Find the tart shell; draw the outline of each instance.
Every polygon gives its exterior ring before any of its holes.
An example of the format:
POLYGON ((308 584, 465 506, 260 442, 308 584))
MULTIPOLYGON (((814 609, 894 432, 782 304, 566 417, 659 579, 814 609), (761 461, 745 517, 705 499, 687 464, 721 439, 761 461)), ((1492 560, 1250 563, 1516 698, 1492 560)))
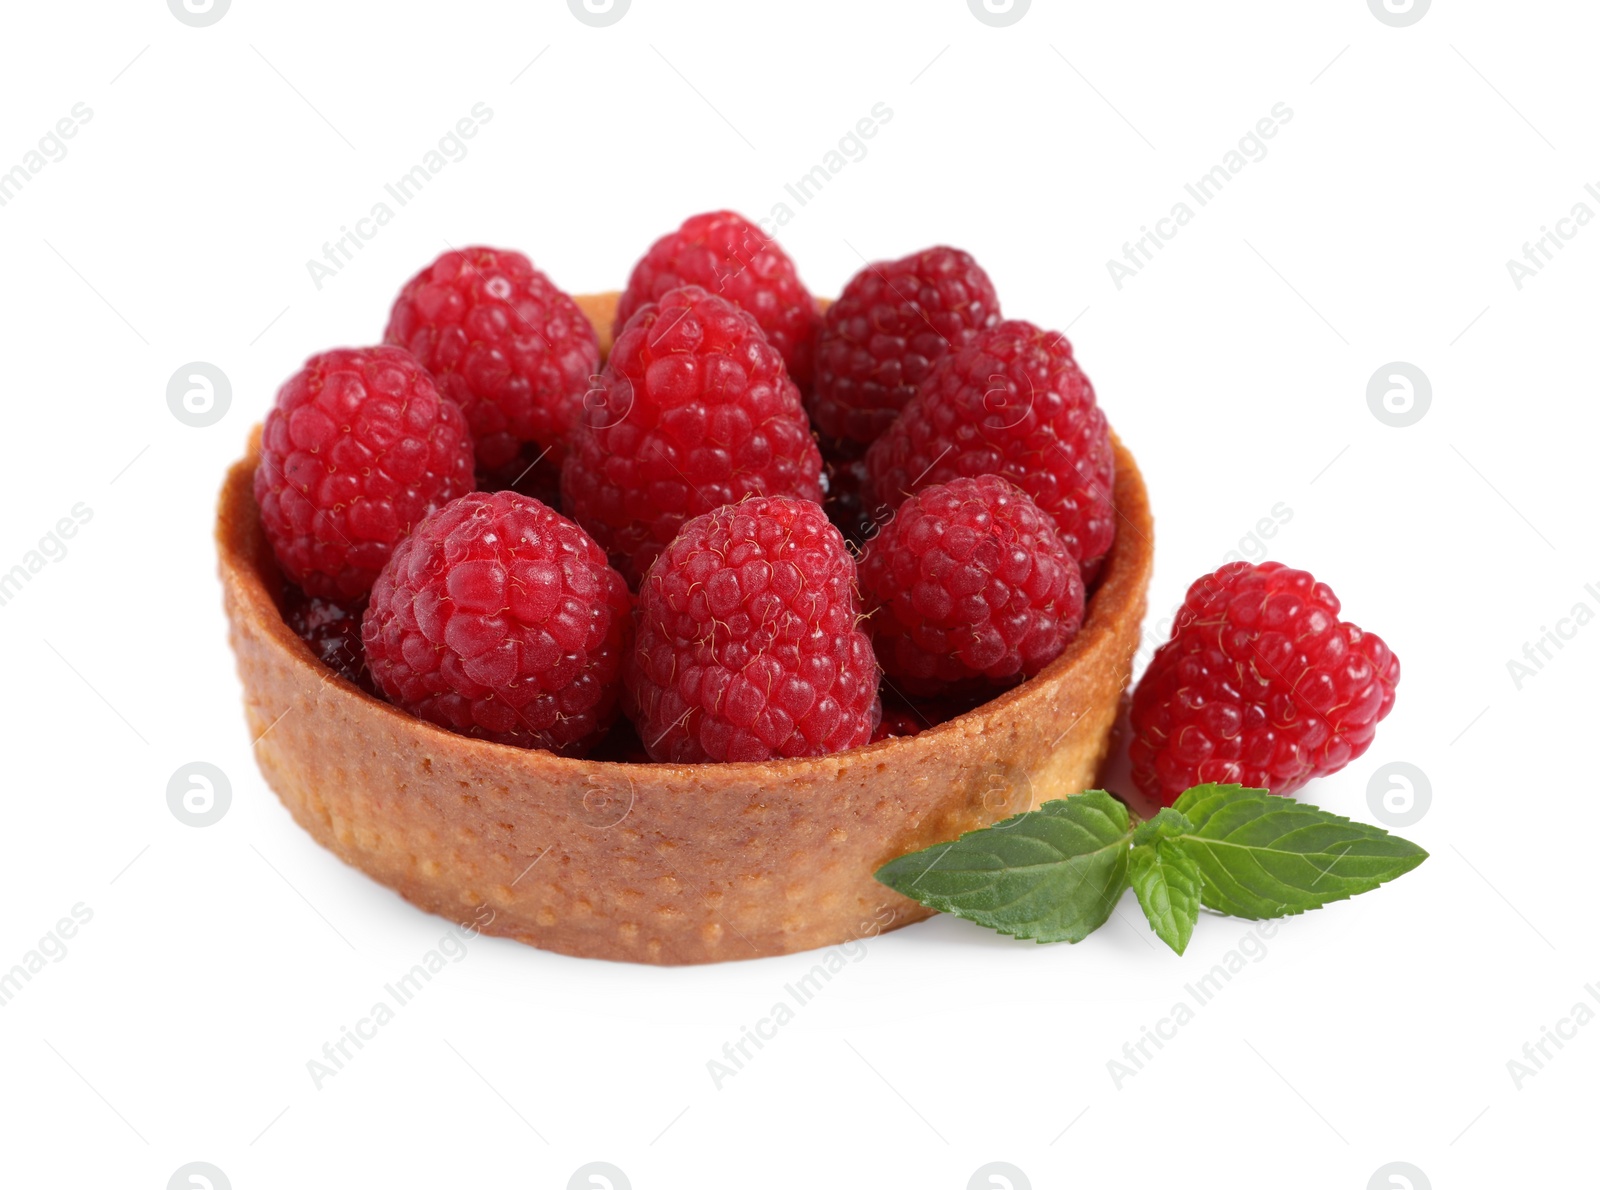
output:
MULTIPOLYGON (((254 432, 245 458, 231 467, 220 496, 216 534, 225 607, 257 763, 293 818, 324 847, 427 911, 541 948, 576 956, 661 964, 689 964, 783 954, 840 943, 927 918, 931 911, 875 882, 873 872, 887 860, 1090 786, 1104 758, 1139 638, 1152 562, 1153 520, 1133 456, 1116 442, 1117 536, 1077 638, 1043 673, 961 716, 922 732, 833 756, 769 762, 692 765, 615 763, 566 758, 463 737, 410 716, 333 674, 283 621, 276 597, 284 583, 260 526, 252 489, 260 433, 254 432)), ((615 293, 577 299, 608 350, 615 293)))

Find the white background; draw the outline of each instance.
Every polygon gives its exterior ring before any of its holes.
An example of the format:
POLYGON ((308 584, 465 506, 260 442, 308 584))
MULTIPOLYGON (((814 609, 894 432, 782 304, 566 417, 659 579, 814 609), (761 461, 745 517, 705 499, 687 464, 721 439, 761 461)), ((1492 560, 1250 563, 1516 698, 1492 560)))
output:
POLYGON ((1593 322, 1600 227, 1591 223, 1519 291, 1505 265, 1599 184, 1592 5, 1444 0, 1407 29, 1382 24, 1363 3, 1046 4, 1006 29, 982 25, 961 0, 775 5, 641 1, 609 29, 581 24, 560 1, 342 4, 240 0, 211 28, 187 28, 159 1, 7 5, 0 45, 0 170, 12 167, 80 101, 93 118, 0 212, 5 380, 0 571, 14 565, 80 501, 93 517, 1 612, 6 735, 0 967, 16 962, 79 901, 94 918, 0 1013, 1 1183, 160 1188, 187 1161, 213 1162, 235 1187, 562 1186, 585 1161, 613 1162, 635 1186, 963 1186, 983 1162, 1010 1161, 1037 1187, 1147 1185, 1362 1187, 1385 1162, 1409 1161, 1437 1188, 1591 1181, 1600 1023, 1586 1026, 1518 1089, 1506 1064, 1600 985, 1590 834, 1599 626, 1586 626, 1518 689, 1506 664, 1597 586, 1593 322), (807 955, 681 970, 582 961, 482 938, 320 1091, 305 1066, 448 930, 311 843, 256 774, 220 610, 210 533, 217 485, 281 381, 312 351, 376 340, 399 284, 450 242, 514 245, 573 292, 617 288, 646 244, 690 213, 727 205, 759 217, 786 199, 796 211, 779 236, 815 292, 833 294, 863 262, 949 241, 989 268, 1008 314, 1064 328, 1151 485, 1159 536, 1151 625, 1280 503, 1293 511, 1270 555, 1314 571, 1403 658, 1398 704, 1366 757, 1301 797, 1369 822, 1368 778, 1391 760, 1420 766, 1434 791, 1428 814, 1406 830, 1433 858, 1385 890, 1283 924, 1265 952, 1120 1089, 1106 1067, 1250 930, 1248 923, 1205 916, 1183 960, 1156 945, 1132 902, 1085 944, 1040 948, 941 919, 882 937, 720 1090, 705 1065, 816 959, 807 955), (319 290, 305 267, 479 101, 494 115, 456 161, 319 290), (1253 162, 1120 290, 1106 265, 1281 101, 1294 115, 1253 162), (168 377, 190 360, 211 361, 232 380, 231 410, 209 429, 182 425, 166 407, 168 377), (195 830, 167 810, 168 776, 195 759, 221 766, 234 790, 226 818, 195 830), (1422 421, 1394 429, 1368 409, 1368 377, 1395 359, 1421 368, 1434 394, 1422 421), (783 192, 880 101, 893 118, 808 206, 783 192))

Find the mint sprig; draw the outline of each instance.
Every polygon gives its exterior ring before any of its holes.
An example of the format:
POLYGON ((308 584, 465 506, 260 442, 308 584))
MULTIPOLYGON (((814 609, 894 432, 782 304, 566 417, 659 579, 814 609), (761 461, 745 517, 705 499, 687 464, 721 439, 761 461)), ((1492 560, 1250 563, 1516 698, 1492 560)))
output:
POLYGON ((1388 832, 1261 790, 1234 785, 1196 785, 1148 821, 1132 826, 1126 808, 1107 792, 1095 790, 1043 803, 1039 808, 888 862, 875 877, 892 889, 931 908, 960 916, 1002 933, 1043 942, 1079 942, 1107 921, 1124 891, 1131 885, 1153 931, 1181 956, 1191 938, 1201 905, 1221 913, 1253 919, 1289 916, 1370 890, 1420 865, 1428 856, 1422 848, 1388 832))

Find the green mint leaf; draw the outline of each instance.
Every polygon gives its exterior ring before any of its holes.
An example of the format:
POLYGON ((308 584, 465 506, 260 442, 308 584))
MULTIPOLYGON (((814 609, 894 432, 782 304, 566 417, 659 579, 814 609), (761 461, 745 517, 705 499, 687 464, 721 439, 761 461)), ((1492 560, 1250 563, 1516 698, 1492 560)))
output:
POLYGON ((1193 830, 1173 841, 1198 867, 1202 878, 1201 901, 1207 908, 1238 917, 1254 919, 1288 916, 1372 890, 1420 865, 1429 856, 1423 849, 1380 828, 1358 823, 1291 799, 1236 785, 1207 784, 1192 788, 1179 797, 1174 808, 1190 820, 1193 830))
POLYGON ((999 932, 1040 942, 1079 942, 1106 922, 1126 886, 1131 832, 1127 809, 1106 792, 1093 790, 1052 802, 944 843, 899 857, 877 870, 876 878, 890 888, 931 908, 960 916, 999 932))
POLYGON ((1151 843, 1160 838, 1176 836, 1192 832, 1193 826, 1187 817, 1172 807, 1163 807, 1154 817, 1142 823, 1135 829, 1132 839, 1135 846, 1151 843))
POLYGON ((1153 931, 1180 956, 1184 953, 1198 918, 1202 878, 1199 866, 1174 839, 1162 838, 1154 842, 1134 845, 1129 858, 1129 881, 1153 931))

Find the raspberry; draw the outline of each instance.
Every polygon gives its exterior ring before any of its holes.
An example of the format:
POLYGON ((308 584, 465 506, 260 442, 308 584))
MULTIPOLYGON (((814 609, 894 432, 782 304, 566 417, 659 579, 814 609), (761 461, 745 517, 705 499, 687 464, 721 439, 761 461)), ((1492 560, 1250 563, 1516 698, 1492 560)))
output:
POLYGON ((367 668, 361 638, 361 622, 366 603, 363 599, 348 607, 327 600, 306 596, 297 586, 289 585, 285 591, 283 616, 289 627, 306 642, 323 665, 370 694, 377 692, 367 668))
POLYGON ((635 583, 688 519, 750 495, 789 495, 821 501, 821 460, 795 386, 753 317, 731 302, 692 285, 664 293, 660 302, 642 306, 619 335, 596 388, 585 398, 583 419, 572 437, 561 481, 565 508, 605 547, 630 581, 635 583))
POLYGON ((966 345, 978 332, 1000 322, 999 302, 989 277, 969 254, 949 247, 932 247, 899 260, 872 264, 857 273, 825 313, 817 339, 815 388, 807 404, 821 434, 865 445, 879 437, 914 394, 935 360, 966 345))
POLYGON ((368 666, 387 698, 419 717, 470 736, 578 756, 607 732, 616 715, 622 660, 631 635, 631 605, 624 581, 580 527, 538 502, 512 491, 468 494, 430 517, 397 550, 375 585, 362 630, 368 666))
POLYGON ((886 677, 903 695, 926 696, 1008 684, 1035 675, 1057 657, 1078 632, 1084 611, 1084 591, 1079 568, 1052 521, 1020 488, 1001 476, 987 475, 926 488, 905 500, 885 528, 868 546, 859 566, 863 596, 871 612, 869 630, 886 677))
POLYGON ((393 305, 384 342, 408 348, 434 377, 443 393, 461 406, 473 434, 479 468, 489 473, 512 464, 524 442, 550 451, 553 464, 560 464, 563 439, 576 421, 591 375, 598 370, 599 354, 596 332, 573 300, 519 252, 482 246, 446 252, 406 284, 393 305))
POLYGON ((394 346, 332 350, 314 357, 282 386, 264 424, 254 490, 263 528, 283 571, 310 595, 348 603, 365 595, 395 547, 426 514, 473 488, 474 456, 466 424, 456 403, 440 395, 431 377, 410 354, 394 346))
POLYGON ((1188 787, 1203 782, 1238 783, 1288 795, 1314 777, 1334 773, 1368 749, 1377 724, 1393 706, 1400 663, 1380 638, 1338 618, 1340 603, 1330 588, 1306 572, 1275 563, 1234 562, 1193 583, 1176 617, 1171 638, 1156 652, 1133 697, 1130 711, 1132 775, 1142 792, 1169 805, 1188 787))
POLYGON ((648 572, 639 595, 637 640, 626 667, 626 705, 652 758, 662 762, 751 761, 835 753, 868 743, 879 720, 878 671, 870 642, 860 627, 854 561, 842 538, 816 503, 787 497, 752 498, 690 520, 648 572))
POLYGON ((660 302, 669 291, 685 285, 697 285, 731 300, 752 315, 781 354, 792 378, 802 390, 810 388, 815 334, 820 321, 815 301, 798 276, 794 263, 784 251, 758 227, 734 212, 719 211, 692 216, 677 230, 657 240, 635 266, 617 307, 613 332, 619 335, 632 316, 647 302, 660 302))
POLYGON ((1055 519, 1068 549, 1079 562, 1085 583, 1092 582, 1115 534, 1112 500, 1113 456, 1109 431, 1089 380, 1078 367, 1067 339, 1023 321, 1007 321, 980 333, 966 346, 939 359, 899 418, 868 448, 867 463, 871 499, 880 510, 892 510, 907 494, 951 479, 992 473, 1007 476, 1055 519))

